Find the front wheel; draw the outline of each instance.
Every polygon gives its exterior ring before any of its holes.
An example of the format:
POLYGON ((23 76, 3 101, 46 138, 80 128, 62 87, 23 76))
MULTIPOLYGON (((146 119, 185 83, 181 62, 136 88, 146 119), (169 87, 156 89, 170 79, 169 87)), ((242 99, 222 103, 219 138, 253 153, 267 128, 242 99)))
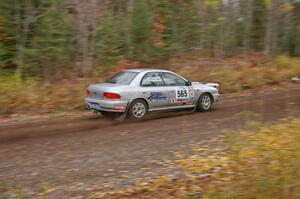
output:
POLYGON ((210 110, 211 110, 213 101, 212 96, 207 93, 205 93, 201 95, 198 101, 197 106, 197 110, 201 111, 202 112, 206 112, 210 110))
POLYGON ((145 101, 141 100, 136 100, 132 102, 129 108, 129 115, 131 119, 136 120, 141 120, 145 119, 148 111, 147 105, 145 101))

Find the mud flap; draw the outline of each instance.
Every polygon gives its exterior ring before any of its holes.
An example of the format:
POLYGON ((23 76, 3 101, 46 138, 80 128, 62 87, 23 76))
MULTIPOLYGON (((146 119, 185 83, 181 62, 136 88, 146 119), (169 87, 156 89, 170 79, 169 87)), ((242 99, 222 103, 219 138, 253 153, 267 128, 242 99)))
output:
POLYGON ((92 117, 95 118, 99 118, 101 115, 100 111, 94 110, 92 110, 92 117))
POLYGON ((128 101, 125 112, 121 113, 117 113, 114 119, 119 122, 121 122, 125 120, 127 116, 129 107, 129 103, 128 101))
POLYGON ((191 110, 192 114, 194 112, 196 112, 197 108, 197 106, 196 106, 191 110))

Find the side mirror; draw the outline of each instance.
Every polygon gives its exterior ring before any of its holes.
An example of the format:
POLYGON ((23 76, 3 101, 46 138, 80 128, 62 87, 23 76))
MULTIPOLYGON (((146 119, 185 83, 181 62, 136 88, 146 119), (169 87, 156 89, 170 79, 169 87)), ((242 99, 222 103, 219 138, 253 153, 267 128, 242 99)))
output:
POLYGON ((192 82, 191 81, 187 81, 186 84, 186 86, 191 86, 192 84, 192 82))

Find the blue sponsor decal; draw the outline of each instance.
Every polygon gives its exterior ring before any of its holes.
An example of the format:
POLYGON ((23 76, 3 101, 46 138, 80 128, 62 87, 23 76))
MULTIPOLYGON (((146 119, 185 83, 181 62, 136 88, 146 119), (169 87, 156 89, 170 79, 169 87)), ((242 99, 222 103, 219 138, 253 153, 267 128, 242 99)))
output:
POLYGON ((150 95, 151 96, 147 98, 151 101, 154 100, 165 100, 168 98, 165 96, 163 96, 161 92, 151 92, 150 95))

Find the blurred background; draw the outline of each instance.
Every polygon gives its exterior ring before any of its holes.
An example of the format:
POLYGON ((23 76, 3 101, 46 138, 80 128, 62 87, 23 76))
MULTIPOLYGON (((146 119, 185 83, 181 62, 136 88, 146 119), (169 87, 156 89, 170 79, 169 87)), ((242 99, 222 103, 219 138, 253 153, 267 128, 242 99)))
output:
POLYGON ((300 93, 299 87, 300 79, 300 0, 0 0, 0 198, 131 198, 197 198, 230 199, 234 198, 249 199, 300 199, 300 143, 300 93), (104 81, 120 70, 139 67, 169 69, 193 81, 220 82, 222 98, 216 108, 208 113, 194 114, 176 113, 158 114, 150 120, 138 123, 109 121, 89 112, 85 114, 84 100, 86 88, 90 84, 104 81))
POLYGON ((87 83, 100 82, 117 71, 124 68, 145 67, 169 69, 179 73, 192 80, 203 81, 213 81, 222 83, 222 92, 235 92, 243 89, 254 88, 270 84, 281 84, 300 74, 300 4, 300 0, 133 0, 120 0, 116 1, 104 0, 0 0, 0 114, 11 114, 24 111, 44 111, 48 112, 72 110, 82 108, 82 100, 87 83))

